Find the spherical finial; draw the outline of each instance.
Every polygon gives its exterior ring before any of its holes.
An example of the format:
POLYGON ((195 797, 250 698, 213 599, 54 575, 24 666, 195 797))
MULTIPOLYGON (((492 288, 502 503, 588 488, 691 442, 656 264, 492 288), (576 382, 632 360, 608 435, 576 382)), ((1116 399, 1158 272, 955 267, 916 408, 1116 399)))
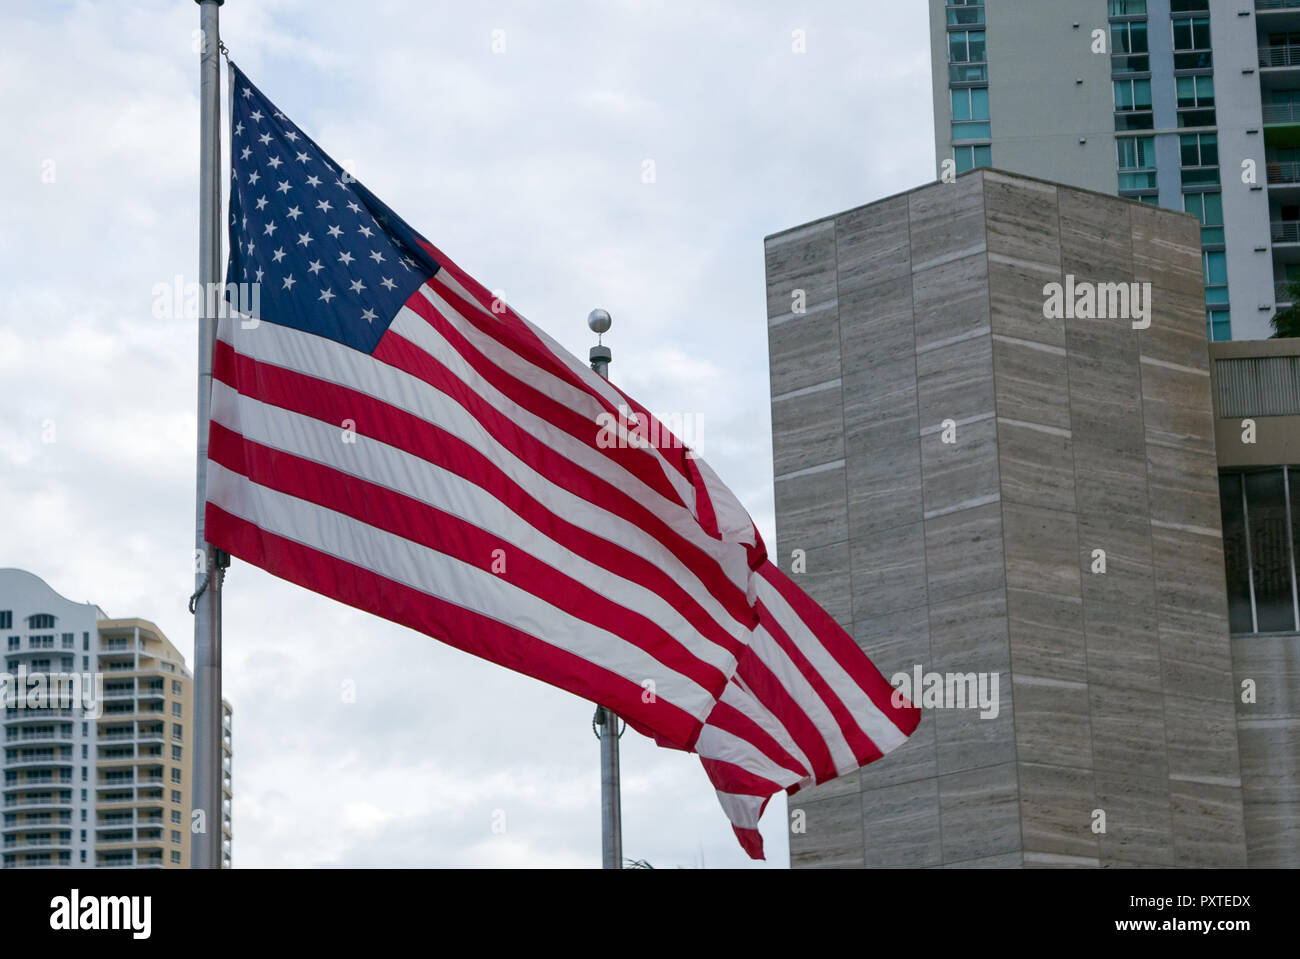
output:
POLYGON ((591 311, 587 319, 588 325, 591 330, 599 335, 602 334, 610 329, 612 321, 610 314, 604 309, 597 308, 591 311))

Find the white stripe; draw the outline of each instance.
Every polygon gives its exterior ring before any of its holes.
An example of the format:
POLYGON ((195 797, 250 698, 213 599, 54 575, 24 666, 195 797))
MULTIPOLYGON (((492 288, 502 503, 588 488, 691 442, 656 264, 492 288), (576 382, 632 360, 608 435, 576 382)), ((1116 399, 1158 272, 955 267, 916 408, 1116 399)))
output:
POLYGON ((211 461, 208 465, 208 501, 268 532, 293 540, 393 581, 496 620, 639 684, 654 678, 657 695, 703 722, 714 704, 709 692, 617 635, 579 619, 487 571, 333 511, 259 485, 211 461))
MULTIPOLYGON (((854 679, 836 660, 797 615, 777 589, 761 577, 756 577, 760 599, 778 624, 848 710, 855 723, 882 753, 887 753, 903 743, 907 738, 875 704, 854 679)), ((806 683, 800 685, 806 692, 796 696, 796 690, 778 673, 786 687, 827 737, 828 745, 839 739, 839 728, 827 711, 820 712, 830 720, 827 728, 813 711, 822 701, 806 683), (803 699, 809 694, 813 699, 807 703, 803 699)), ((846 767, 836 764, 842 773, 860 766, 855 759, 846 767)), ((755 637, 767 631, 760 628, 755 630, 755 637)))
POLYGON ((808 784, 813 782, 812 773, 813 765, 776 714, 759 701, 752 691, 746 688, 740 677, 734 676, 724 689, 720 701, 738 710, 771 736, 791 757, 797 761, 808 774, 808 784))
POLYGON ((758 797, 740 794, 726 793, 720 790, 715 790, 720 804, 729 821, 739 828, 757 830, 760 813, 767 801, 767 797, 758 797))
MULTIPOLYGON (((220 337, 241 354, 343 386, 399 408, 449 431, 499 464, 510 453, 484 425, 452 398, 417 377, 336 342, 289 328, 265 323, 248 332, 222 320, 220 337)), ((682 537, 714 560, 732 583, 745 592, 749 587, 749 570, 744 547, 712 538, 680 504, 673 503, 649 488, 607 456, 514 404, 471 371, 465 387, 573 463, 628 493, 682 537)), ((437 333, 416 317, 436 338, 437 333)), ((357 432, 364 432, 365 424, 357 424, 357 432)), ((516 460, 522 470, 532 468, 516 460)), ((435 353, 439 360, 451 359, 435 353)))
MULTIPOLYGON (((592 393, 582 390, 559 378, 480 330, 471 323, 431 285, 425 284, 419 291, 449 323, 484 357, 508 375, 526 384, 590 421, 593 435, 599 432, 598 416, 610 412, 592 393)), ((436 356, 442 357, 447 350, 453 350, 453 358, 459 358, 450 344, 423 319, 412 311, 403 308, 389 329, 436 356), (425 332, 435 336, 426 343, 425 332)), ((654 458, 661 471, 683 501, 697 517, 695 490, 685 477, 667 463, 658 449, 651 447, 643 452, 654 458)), ((619 417, 618 432, 621 440, 627 442, 627 430, 619 417)), ((627 405, 621 397, 612 406, 627 405)), ((465 380, 465 374, 457 371, 459 377, 465 380)), ((603 377, 595 377, 605 384, 603 377)))
POLYGON ((342 444, 337 427, 239 394, 225 383, 214 381, 212 396, 212 419, 254 442, 325 465, 334 470, 399 492, 458 517, 583 583, 602 595, 660 625, 694 655, 728 674, 734 669, 735 657, 702 635, 663 597, 637 582, 618 575, 559 544, 520 517, 482 487, 404 451, 359 434, 354 444, 342 444))
POLYGON ((802 779, 797 772, 784 768, 768 757, 745 739, 718 727, 706 724, 702 729, 697 741, 696 751, 701 757, 729 763, 757 776, 773 781, 782 789, 787 788, 802 779))

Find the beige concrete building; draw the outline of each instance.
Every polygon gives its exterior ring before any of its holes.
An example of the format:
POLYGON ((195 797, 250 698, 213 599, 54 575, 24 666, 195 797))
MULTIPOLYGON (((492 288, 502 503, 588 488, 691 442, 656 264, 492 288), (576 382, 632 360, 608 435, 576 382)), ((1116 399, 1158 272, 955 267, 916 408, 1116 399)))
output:
MULTIPOLYGON (((84 695, 63 700, 6 702, 5 717, 3 868, 66 866, 120 868, 141 867, 184 868, 189 866, 193 712, 192 678, 183 658, 157 626, 145 619, 111 619, 96 605, 70 602, 29 572, 0 569, 0 632, 7 644, 6 673, 16 678, 78 673, 84 695)), ((225 732, 226 800, 223 812, 224 864, 229 866, 231 741, 228 724, 225 732)))
POLYGON ((806 552, 801 584, 849 630, 887 676, 935 674, 941 689, 909 743, 869 768, 793 797, 807 828, 791 835, 791 865, 852 867, 1299 866, 1300 664, 1295 577, 1299 483, 1289 485, 1300 393, 1294 350, 1261 342, 1207 346, 1199 223, 1190 216, 1116 197, 991 170, 976 171, 769 236, 765 242, 778 560, 806 552), (968 677, 996 694, 994 710, 955 697, 968 677), (1249 521, 1220 508, 1220 490, 1244 485, 1249 521), (1255 421, 1255 442, 1241 444, 1243 418, 1255 421), (1246 568, 1246 619, 1239 581, 1246 568), (1267 370, 1250 369, 1262 350, 1267 370))

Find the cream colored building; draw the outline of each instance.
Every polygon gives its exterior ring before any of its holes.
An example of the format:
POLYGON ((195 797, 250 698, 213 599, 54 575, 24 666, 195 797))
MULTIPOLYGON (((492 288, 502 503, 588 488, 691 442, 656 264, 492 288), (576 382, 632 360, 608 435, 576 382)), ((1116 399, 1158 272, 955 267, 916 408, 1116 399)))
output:
MULTIPOLYGON (((0 636, 6 645, 5 669, 11 690, 25 671, 29 685, 38 674, 78 674, 83 680, 80 700, 18 702, 11 694, 4 701, 3 869, 60 866, 120 868, 185 868, 189 866, 193 725, 193 682, 183 657, 155 624, 140 618, 111 619, 95 604, 69 602, 36 576, 21 570, 0 568, 0 636)), ((229 703, 223 703, 224 731, 223 866, 230 866, 231 739, 229 703)))

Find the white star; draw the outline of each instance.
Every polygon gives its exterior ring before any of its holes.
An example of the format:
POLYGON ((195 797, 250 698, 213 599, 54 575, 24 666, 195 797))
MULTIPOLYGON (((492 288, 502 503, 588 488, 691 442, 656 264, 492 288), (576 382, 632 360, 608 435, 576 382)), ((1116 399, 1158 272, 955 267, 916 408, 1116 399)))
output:
POLYGON ((269 144, 273 138, 269 133, 266 133, 259 137, 258 136, 259 141, 265 145, 269 144))
POLYGON ((284 279, 282 288, 291 290, 294 283, 296 282, 291 274, 284 279))
POLYGON ((285 138, 294 143, 298 139, 298 135, 294 130, 290 130, 285 133, 285 138))
POLYGON ((323 212, 328 212, 332 207, 328 200, 322 200, 316 204, 319 210, 323 212))
POLYGON ((364 225, 359 228, 359 232, 363 235, 368 238, 372 236, 373 231, 368 227, 364 225))
POLYGON ((287 119, 284 114, 277 110, 274 114, 275 117, 282 120, 287 119))
POLYGON ((352 282, 350 286, 353 292, 359 293, 366 288, 361 280, 359 279, 352 282))
POLYGON ((296 156, 297 161, 303 163, 309 162, 310 158, 309 154, 305 152, 299 152, 296 156))
POLYGON ((241 159, 247 160, 251 153, 251 148, 245 147, 241 152, 241 159))
POLYGON ((309 273, 313 275, 323 269, 322 263, 318 260, 312 260, 309 265, 309 273))
POLYGON ((299 235, 298 245, 306 246, 313 240, 309 232, 299 235))
POLYGON ((242 122, 236 124, 234 130, 234 134, 237 136, 241 135, 243 131, 243 127, 242 122))
POLYGON ((348 266, 353 260, 353 256, 345 250, 339 256, 338 260, 348 266))
POLYGON ((381 285, 390 290, 395 289, 396 285, 394 281, 387 277, 384 277, 381 281, 381 285))
POLYGON ((336 185, 342 189, 347 190, 348 188, 346 184, 340 179, 336 178, 335 181, 336 185))
POLYGON ((290 183, 286 180, 287 181, 279 181, 277 188, 277 192, 287 193, 291 187, 290 183))
POLYGON ((328 304, 335 296, 330 289, 324 289, 318 299, 325 301, 328 304))
POLYGON ((242 95, 246 98, 250 98, 252 95, 252 90, 248 87, 244 87, 242 91, 242 95))
POLYGON ((248 219, 245 214, 242 218, 241 228, 245 230, 247 229, 247 225, 248 219))
POLYGON ((277 228, 274 221, 269 221, 264 230, 264 235, 272 236, 277 228))
POLYGON ((317 187, 321 182, 318 178, 312 175, 307 178, 306 182, 313 187, 317 187))
POLYGON ((272 156, 268 162, 268 165, 274 169, 278 169, 278 166, 284 162, 280 158, 272 156))
POLYGON ((250 240, 247 245, 247 249, 246 251, 250 256, 253 251, 254 247, 254 243, 250 240))
POLYGON ((355 213, 361 213, 361 207, 354 201, 350 201, 347 205, 349 210, 355 213))
POLYGON ((367 308, 362 314, 362 318, 368 322, 372 321, 378 317, 372 309, 367 308))
POLYGON ((260 123, 263 117, 259 109, 250 114, 251 118, 260 123))
POLYGON ((260 211, 266 206, 268 202, 265 196, 263 194, 256 202, 256 209, 260 211))
POLYGON ((336 238, 342 234, 342 230, 336 225, 333 225, 328 228, 328 232, 331 237, 336 238))
POLYGON ((260 283, 264 274, 263 270, 259 267, 255 273, 255 281, 260 283))
POLYGON ((376 251, 372 251, 369 255, 376 263, 380 263, 384 261, 384 258, 381 252, 376 251))
POLYGON ((254 170, 249 176, 249 184, 256 184, 260 178, 260 175, 254 170))
POLYGON ((287 215, 290 218, 296 221, 297 218, 302 215, 299 207, 295 205, 288 210, 287 215))
POLYGON ((278 263, 286 254, 282 247, 273 252, 273 262, 278 263))

